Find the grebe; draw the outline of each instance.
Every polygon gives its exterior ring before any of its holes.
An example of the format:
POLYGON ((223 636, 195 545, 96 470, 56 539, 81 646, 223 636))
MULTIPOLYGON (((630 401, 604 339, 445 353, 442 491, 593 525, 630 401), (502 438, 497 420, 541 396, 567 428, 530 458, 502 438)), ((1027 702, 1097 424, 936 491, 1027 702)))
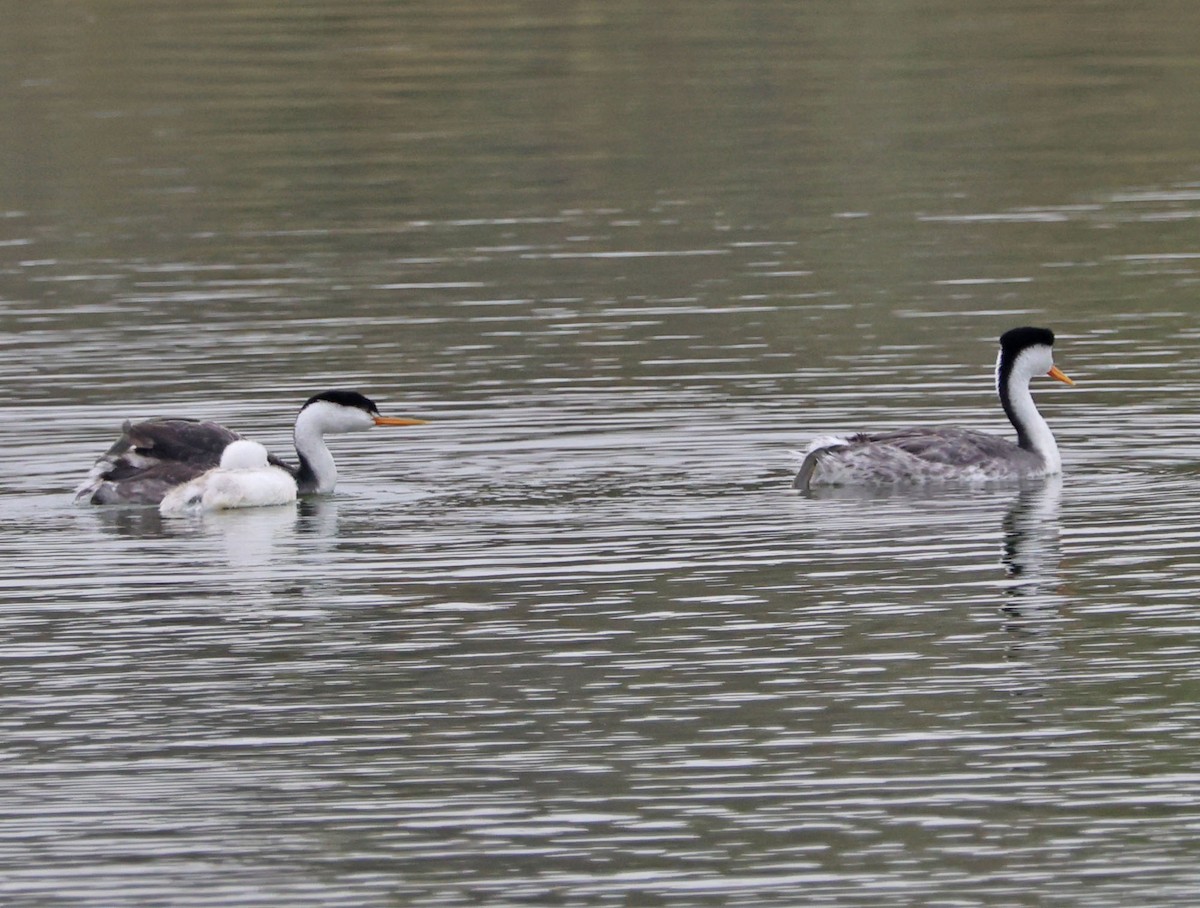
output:
MULTIPOLYGON (((177 418, 157 418, 138 423, 124 422, 121 436, 99 459, 74 494, 76 503, 107 504, 159 504, 168 491, 220 465, 221 453, 241 435, 216 423, 177 418)), ((271 455, 268 462, 292 475, 299 495, 332 493, 337 481, 336 465, 324 439, 324 434, 362 431, 377 426, 408 426, 425 424, 423 420, 380 416, 375 403, 355 391, 333 390, 314 395, 302 406, 295 421, 294 440, 299 465, 292 466, 271 455)))
POLYGON ((184 484, 170 489, 162 499, 158 510, 165 516, 216 510, 280 505, 295 501, 297 494, 297 482, 290 472, 269 463, 267 449, 258 443, 243 438, 230 443, 222 452, 219 465, 184 484))
POLYGON ((1036 478, 1061 472, 1060 452, 1048 425, 1035 406, 1029 387, 1032 378, 1041 373, 1072 386, 1074 382, 1053 364, 1054 334, 1048 329, 1019 326, 1002 334, 995 372, 996 387, 1002 407, 1017 432, 1016 444, 1002 437, 955 427, 916 427, 881 433, 818 437, 809 445, 792 487, 805 491, 814 485, 960 482, 1036 478))

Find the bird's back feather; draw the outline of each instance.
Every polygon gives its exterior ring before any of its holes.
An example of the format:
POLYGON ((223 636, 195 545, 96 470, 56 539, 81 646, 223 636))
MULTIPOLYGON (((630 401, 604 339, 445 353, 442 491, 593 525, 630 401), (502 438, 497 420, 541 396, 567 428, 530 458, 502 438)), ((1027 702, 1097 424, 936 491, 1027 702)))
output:
POLYGON ((219 465, 221 453, 228 444, 242 436, 216 423, 176 418, 161 418, 135 423, 125 421, 120 437, 97 461, 88 475, 76 490, 75 501, 96 504, 158 504, 168 489, 184 483, 219 465))
POLYGON ((1039 456, 1002 437, 955 427, 914 427, 879 433, 863 433, 835 439, 821 439, 824 444, 810 446, 794 482, 794 488, 807 489, 814 485, 834 485, 848 483, 868 483, 974 481, 1040 475, 1046 466, 1039 456))

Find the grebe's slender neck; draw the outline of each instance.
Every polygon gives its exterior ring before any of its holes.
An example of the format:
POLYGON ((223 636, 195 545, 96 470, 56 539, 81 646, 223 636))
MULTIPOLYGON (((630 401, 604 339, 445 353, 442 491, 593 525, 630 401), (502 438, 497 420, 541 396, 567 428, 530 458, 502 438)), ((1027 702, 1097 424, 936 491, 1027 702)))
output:
POLYGON ((328 494, 334 490, 337 480, 337 470, 333 457, 324 440, 324 428, 319 419, 319 412, 316 408, 308 407, 301 411, 295 423, 294 442, 300 466, 295 476, 299 494, 328 494))
POLYGON ((998 357, 996 369, 996 387, 1004 411, 1017 432, 1018 446, 1041 457, 1048 473, 1057 473, 1061 468, 1061 458, 1056 441, 1047 423, 1036 407, 1030 389, 1030 381, 1040 370, 1033 364, 1036 358, 1034 348, 1028 348, 1014 356, 1008 355, 1003 349, 998 357))

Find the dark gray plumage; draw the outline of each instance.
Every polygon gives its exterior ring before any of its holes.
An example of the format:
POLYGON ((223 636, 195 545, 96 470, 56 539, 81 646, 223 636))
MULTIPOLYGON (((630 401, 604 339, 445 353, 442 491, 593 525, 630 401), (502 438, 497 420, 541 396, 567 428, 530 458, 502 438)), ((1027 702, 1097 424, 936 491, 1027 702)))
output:
MULTIPOLYGON (((224 449, 241 435, 214 422, 177 418, 159 418, 136 423, 125 421, 121 435, 99 459, 77 491, 76 500, 93 504, 138 504, 157 503, 170 489, 185 483, 218 466, 224 449)), ((294 473, 294 469, 271 455, 270 462, 294 473)))

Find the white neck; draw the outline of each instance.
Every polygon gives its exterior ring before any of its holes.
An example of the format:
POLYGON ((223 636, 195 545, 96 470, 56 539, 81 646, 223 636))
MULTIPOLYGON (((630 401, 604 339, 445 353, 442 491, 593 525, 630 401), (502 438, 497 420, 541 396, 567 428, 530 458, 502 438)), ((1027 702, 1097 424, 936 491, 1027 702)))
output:
POLYGON ((337 470, 333 457, 324 440, 323 433, 324 429, 320 422, 318 410, 310 406, 301 412, 295 423, 294 442, 296 450, 311 471, 313 486, 308 488, 302 488, 301 492, 314 492, 320 494, 328 494, 334 490, 337 480, 337 470))
POLYGON ((1019 388, 1010 390, 1010 401, 1012 405, 1012 422, 1017 426, 1020 434, 1022 428, 1030 449, 1041 456, 1046 465, 1047 473, 1055 474, 1061 471, 1061 456, 1055 439, 1047 423, 1038 410, 1034 402, 1027 383, 1019 388))
MULTIPOLYGON (((1061 472, 1061 458, 1056 441, 1046 421, 1037 409, 1030 391, 1030 383, 1033 377, 1049 370, 1049 366, 1043 369, 1037 348, 1031 348, 1019 354, 1007 375, 1007 389, 1001 388, 1000 360, 997 361, 997 390, 1010 420, 1017 431, 1019 444, 1042 458, 1048 475, 1061 472)), ((1045 356, 1049 362, 1049 350, 1045 356)))

